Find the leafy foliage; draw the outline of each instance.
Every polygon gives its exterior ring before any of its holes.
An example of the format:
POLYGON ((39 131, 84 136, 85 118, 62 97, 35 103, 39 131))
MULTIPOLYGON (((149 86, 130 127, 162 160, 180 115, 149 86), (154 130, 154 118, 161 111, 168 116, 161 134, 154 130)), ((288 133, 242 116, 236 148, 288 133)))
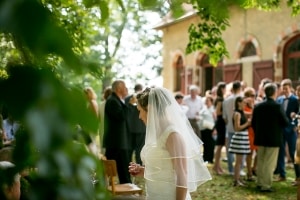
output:
POLYGON ((35 66, 11 66, 9 70, 8 78, 1 81, 0 86, 5 95, 1 95, 0 100, 8 109, 11 114, 23 125, 17 134, 14 156, 15 163, 18 171, 28 168, 37 168, 37 171, 32 172, 30 184, 31 184, 29 196, 32 199, 104 199, 108 197, 104 189, 104 181, 102 173, 102 169, 98 159, 87 151, 82 141, 73 139, 79 134, 75 128, 78 123, 86 130, 90 132, 96 132, 98 121, 86 107, 85 98, 81 90, 74 88, 69 88, 60 82, 49 69, 39 69, 35 66), (92 183, 93 173, 97 174, 98 185, 95 188, 92 183))
POLYGON ((287 3, 287 5, 291 7, 292 9, 292 15, 294 16, 299 15, 300 11, 300 5, 299 1, 295 0, 288 0, 287 3))
MULTIPOLYGON (((222 1, 216 0, 191 0, 190 2, 194 7, 194 8, 201 20, 201 22, 196 25, 192 24, 189 29, 189 42, 186 49, 186 53, 190 53, 199 50, 209 55, 210 59, 210 63, 216 66, 219 61, 224 57, 228 57, 228 52, 226 48, 225 43, 222 37, 222 33, 229 25, 229 8, 232 6, 237 6, 243 9, 255 8, 261 10, 268 11, 272 11, 280 9, 280 0, 265 0, 261 1, 257 0, 226 0, 222 1)), ((292 8, 292 15, 297 15, 300 11, 300 3, 296 0, 289 0, 286 4, 292 8)))
MULTIPOLYGON (((66 200, 87 199, 107 199, 108 195, 104 188, 104 180, 100 163, 98 159, 87 151, 83 141, 76 139, 79 133, 75 126, 79 125, 86 131, 92 133, 97 131, 97 120, 86 107, 86 101, 79 83, 89 79, 93 75, 100 78, 105 84, 109 83, 113 75, 111 69, 114 64, 118 62, 116 58, 121 45, 124 30, 139 31, 145 20, 143 13, 138 9, 148 9, 165 12, 165 0, 146 1, 124 0, 86 0, 82 1, 66 0, 44 0, 40 1, 34 0, 21 1, 17 0, 1 0, 0 5, 0 30, 1 34, 0 49, 1 60, 0 81, 0 103, 6 106, 15 119, 19 120, 22 126, 17 135, 14 153, 14 161, 18 171, 28 168, 38 169, 32 171, 29 194, 29 199, 62 199, 66 200), (92 184, 92 179, 98 179, 97 185, 92 184), (80 80, 79 74, 85 74, 84 80, 80 80)), ((227 55, 225 44, 221 37, 221 33, 228 25, 228 6, 237 5, 245 8, 256 7, 264 9, 279 7, 278 1, 254 1, 232 0, 225 1, 211 0, 170 0, 167 4, 176 17, 183 13, 179 5, 184 2, 192 3, 195 9, 203 21, 198 25, 192 25, 189 30, 190 34, 190 42, 187 48, 188 53, 201 49, 209 54, 210 58, 215 61, 222 57, 227 55)), ((139 32, 141 44, 148 45, 157 41, 156 35, 150 40, 145 40, 146 32, 139 32)), ((289 0, 288 5, 292 7, 294 15, 299 12, 299 6, 296 0, 289 0)), ((0 185, 4 181, 0 179, 0 185)))

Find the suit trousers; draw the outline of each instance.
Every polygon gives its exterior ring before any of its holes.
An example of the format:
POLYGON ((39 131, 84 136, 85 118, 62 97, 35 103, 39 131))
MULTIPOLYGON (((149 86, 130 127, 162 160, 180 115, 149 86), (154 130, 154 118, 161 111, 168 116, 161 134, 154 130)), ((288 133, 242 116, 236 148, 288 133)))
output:
POLYGON ((117 170, 120 184, 127 183, 131 183, 131 178, 130 174, 128 170, 129 163, 131 162, 130 155, 129 156, 130 151, 125 149, 109 148, 107 148, 105 152, 105 155, 108 160, 115 160, 117 165, 117 170))
POLYGON ((188 119, 196 135, 201 139, 201 133, 198 123, 197 119, 188 119))
POLYGON ((212 134, 213 130, 205 129, 200 131, 202 132, 201 133, 203 145, 204 150, 203 153, 203 160, 209 162, 209 163, 213 163, 214 153, 215 142, 212 136, 212 134))
MULTIPOLYGON (((288 146, 289 154, 290 154, 293 164, 294 162, 294 156, 296 148, 297 133, 293 130, 291 129, 290 131, 286 131, 286 129, 283 133, 283 141, 280 147, 279 152, 277 163, 277 167, 275 171, 277 173, 279 173, 280 177, 286 178, 285 161, 285 149, 286 143, 288 146)), ((299 178, 300 176, 299 164, 294 164, 294 169, 296 178, 299 178)))
POLYGON ((276 167, 277 159, 278 157, 279 147, 270 147, 258 146, 257 153, 257 186, 259 186, 263 189, 267 189, 271 188, 273 176, 273 173, 276 167))
POLYGON ((133 132, 131 133, 132 141, 132 148, 133 148, 130 152, 130 156, 132 156, 134 151, 135 156, 135 160, 138 164, 142 165, 142 161, 140 155, 140 153, 145 143, 145 137, 146 133, 144 132, 136 132, 138 133, 133 132))

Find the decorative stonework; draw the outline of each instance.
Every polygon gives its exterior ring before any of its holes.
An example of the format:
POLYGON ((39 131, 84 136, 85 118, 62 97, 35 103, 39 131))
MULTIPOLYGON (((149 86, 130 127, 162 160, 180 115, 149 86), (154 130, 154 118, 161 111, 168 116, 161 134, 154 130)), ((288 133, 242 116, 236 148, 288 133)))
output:
POLYGON ((241 54, 245 46, 248 42, 251 42, 254 46, 256 50, 256 56, 261 57, 261 49, 258 41, 254 36, 249 34, 245 37, 241 38, 237 45, 235 54, 235 58, 236 60, 241 59, 241 54))
POLYGON ((289 27, 285 29, 287 30, 281 32, 278 36, 276 42, 275 40, 275 44, 273 48, 274 52, 273 53, 273 57, 274 61, 279 60, 281 60, 282 59, 278 57, 278 55, 282 55, 283 46, 288 39, 296 34, 300 32, 300 24, 294 24, 289 27))
POLYGON ((171 58, 172 58, 171 60, 171 64, 173 68, 181 68, 185 67, 185 63, 183 54, 180 50, 176 50, 176 51, 172 53, 171 58))
POLYGON ((278 80, 281 80, 283 76, 283 56, 282 58, 283 52, 282 52, 284 48, 283 48, 287 41, 294 36, 300 33, 300 23, 298 24, 295 23, 288 27, 278 35, 274 45, 273 48, 273 59, 275 67, 275 76, 278 80))
POLYGON ((195 55, 195 65, 199 67, 200 67, 204 58, 206 54, 200 52, 196 52, 195 55))

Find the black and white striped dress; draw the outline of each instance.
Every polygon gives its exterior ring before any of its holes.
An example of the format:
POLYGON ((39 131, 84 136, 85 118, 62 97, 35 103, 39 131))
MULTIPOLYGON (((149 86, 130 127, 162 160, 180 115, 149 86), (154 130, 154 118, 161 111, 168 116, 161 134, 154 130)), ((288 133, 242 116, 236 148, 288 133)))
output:
MULTIPOLYGON (((248 128, 244 129, 245 130, 235 132, 235 133, 232 137, 229 148, 229 152, 231 153, 240 154, 248 154, 251 152, 250 148, 250 144, 248 132, 248 128)), ((247 122, 247 119, 243 111, 239 110, 235 110, 235 112, 239 112, 241 116, 240 120, 240 124, 243 124, 247 122)), ((234 125, 234 122, 233 123, 234 125)))

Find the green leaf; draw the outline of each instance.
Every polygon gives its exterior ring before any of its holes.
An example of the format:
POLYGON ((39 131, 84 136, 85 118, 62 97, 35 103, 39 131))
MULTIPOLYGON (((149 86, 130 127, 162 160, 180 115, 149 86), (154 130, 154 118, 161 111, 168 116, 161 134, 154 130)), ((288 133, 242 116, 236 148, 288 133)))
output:
POLYGON ((108 3, 106 1, 102 0, 99 2, 99 5, 101 13, 101 21, 102 23, 106 21, 109 16, 109 10, 108 3))
POLYGON ((98 0, 83 0, 83 4, 88 8, 90 8, 96 5, 98 0))
POLYGON ((139 2, 143 8, 149 9, 153 8, 157 5, 157 1, 159 0, 139 0, 139 2))

